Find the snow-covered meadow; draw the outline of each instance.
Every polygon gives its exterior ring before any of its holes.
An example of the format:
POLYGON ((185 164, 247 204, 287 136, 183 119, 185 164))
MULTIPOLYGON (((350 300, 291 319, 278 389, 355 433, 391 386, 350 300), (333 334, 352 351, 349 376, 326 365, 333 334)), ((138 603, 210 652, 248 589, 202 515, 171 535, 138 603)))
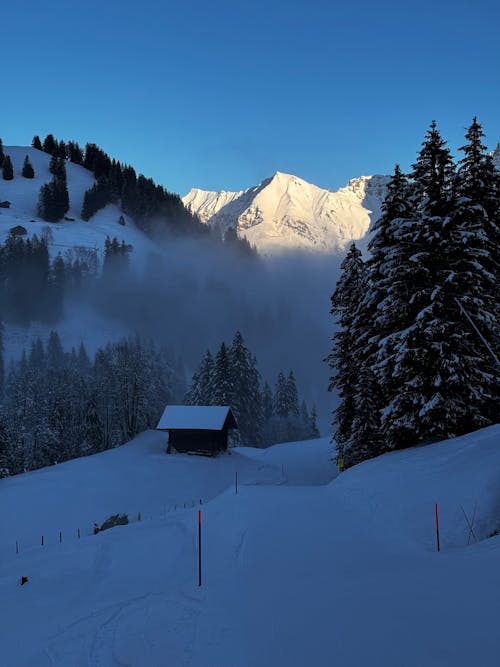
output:
POLYGON ((500 610, 500 537, 487 538, 500 524, 500 427, 495 426, 460 438, 390 454, 363 463, 337 477, 328 439, 275 446, 266 450, 240 448, 216 459, 164 455, 165 434, 149 432, 116 450, 0 481, 0 614, 2 667, 24 667, 122 665, 166 667, 170 665, 225 666, 331 665, 400 667, 493 666, 499 663, 497 635, 500 610), (93 536, 91 526, 114 512, 127 512, 133 520, 139 510, 143 519, 93 536), (203 502, 203 587, 197 587, 197 514, 200 498, 203 502), (434 509, 439 502, 442 552, 436 553, 434 509), (471 517, 476 506, 473 541, 462 511, 471 517), (234 486, 236 469, 239 482, 237 495, 234 486), (20 554, 15 554, 15 539, 20 543, 20 554), (21 575, 30 580, 20 587, 21 575))

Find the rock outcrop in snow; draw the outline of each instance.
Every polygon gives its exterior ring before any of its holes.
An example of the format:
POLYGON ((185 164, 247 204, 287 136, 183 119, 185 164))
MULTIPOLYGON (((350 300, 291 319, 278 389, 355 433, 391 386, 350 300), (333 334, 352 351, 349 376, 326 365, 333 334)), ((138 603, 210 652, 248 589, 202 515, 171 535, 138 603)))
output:
POLYGON ((275 254, 284 250, 297 249, 321 252, 340 252, 350 241, 362 239, 366 235, 371 221, 379 216, 388 178, 384 176, 364 176, 353 179, 344 187, 335 192, 323 189, 292 175, 276 172, 273 177, 265 180, 259 185, 240 192, 215 192, 193 189, 182 199, 189 210, 198 215, 203 222, 219 228, 223 234, 230 227, 236 226, 239 235, 243 236, 263 254, 275 254))

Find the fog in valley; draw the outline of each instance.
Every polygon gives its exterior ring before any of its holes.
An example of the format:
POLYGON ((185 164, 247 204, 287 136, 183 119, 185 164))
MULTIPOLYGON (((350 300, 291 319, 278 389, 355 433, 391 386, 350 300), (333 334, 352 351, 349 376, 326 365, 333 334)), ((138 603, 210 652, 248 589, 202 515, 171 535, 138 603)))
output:
POLYGON ((88 295, 100 312, 124 322, 130 332, 136 332, 168 347, 174 356, 182 360, 188 381, 207 349, 215 353, 223 340, 230 343, 236 330, 240 330, 247 345, 257 358, 262 377, 274 386, 278 371, 294 369, 300 393, 310 406, 317 405, 322 432, 328 428, 333 397, 327 392, 328 370, 323 360, 330 349, 333 322, 329 312, 331 295, 339 272, 340 258, 319 254, 285 254, 280 257, 267 258, 242 255, 236 250, 215 244, 209 240, 177 240, 167 241, 160 250, 140 265, 135 264, 132 250, 128 271, 119 271, 112 281, 88 295))

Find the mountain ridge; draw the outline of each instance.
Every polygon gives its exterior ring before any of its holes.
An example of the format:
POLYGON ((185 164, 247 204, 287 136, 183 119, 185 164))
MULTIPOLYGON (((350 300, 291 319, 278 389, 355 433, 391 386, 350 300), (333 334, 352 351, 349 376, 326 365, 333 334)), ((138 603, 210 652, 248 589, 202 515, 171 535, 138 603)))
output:
POLYGON ((349 180, 347 185, 335 192, 321 188, 294 175, 278 171, 272 177, 265 179, 259 184, 241 191, 223 191, 215 192, 193 188, 182 199, 187 209, 198 216, 202 222, 218 229, 223 236, 229 227, 236 227, 238 234, 244 237, 264 255, 273 255, 286 250, 307 250, 317 252, 341 252, 350 241, 364 239, 372 221, 378 217, 389 178, 381 175, 363 176, 349 180))

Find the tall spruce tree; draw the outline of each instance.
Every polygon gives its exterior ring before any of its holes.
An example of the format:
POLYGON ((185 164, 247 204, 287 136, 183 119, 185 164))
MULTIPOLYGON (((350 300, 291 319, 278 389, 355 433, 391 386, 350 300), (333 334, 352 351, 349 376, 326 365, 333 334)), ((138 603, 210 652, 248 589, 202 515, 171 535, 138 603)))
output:
POLYGON ((260 377, 257 367, 257 363, 244 343, 241 333, 237 331, 233 339, 229 352, 231 390, 233 398, 231 406, 234 410, 239 429, 240 436, 243 442, 247 443, 260 444, 262 437, 261 433, 262 423, 262 399, 260 389, 260 377))
POLYGON ((213 405, 226 406, 232 406, 234 397, 231 379, 230 359, 226 344, 223 341, 215 357, 210 386, 211 401, 213 405))
POLYGON ((456 208, 444 230, 442 248, 443 257, 442 298, 446 297, 448 306, 447 316, 451 323, 451 328, 455 337, 454 350, 460 361, 461 380, 456 392, 462 392, 463 420, 456 419, 456 429, 458 433, 474 430, 497 419, 500 409, 500 368, 495 359, 495 347, 498 339, 499 325, 497 314, 499 295, 499 281, 498 248, 495 230, 500 202, 497 189, 497 176, 492 161, 482 140, 485 133, 475 117, 466 134, 467 143, 459 149, 464 153, 455 178, 456 208))
POLYGON ((184 398, 187 405, 212 405, 211 389, 212 385, 212 377, 214 362, 213 357, 208 349, 200 365, 193 376, 189 390, 184 398))
POLYGON ((0 137, 0 168, 2 168, 5 157, 2 139, 0 137))
POLYGON ((288 392, 287 381, 283 371, 279 371, 274 390, 273 405, 273 412, 279 417, 284 418, 288 417, 288 392))
POLYGON ((359 346, 360 332, 355 327, 358 309, 365 293, 367 282, 366 267, 359 251, 353 242, 341 266, 342 273, 331 299, 331 314, 336 316, 338 329, 333 336, 333 350, 326 360, 332 371, 328 391, 338 390, 339 404, 334 413, 334 436, 338 460, 342 460, 343 466, 347 467, 358 460, 357 454, 351 452, 350 442, 353 434, 353 423, 356 416, 356 407, 355 396, 361 365, 362 351, 359 346))
POLYGON ((35 173, 32 165, 29 159, 28 155, 26 155, 24 161, 22 171, 22 176, 25 178, 29 179, 33 179, 35 175, 35 173))
POLYGON ((385 405, 392 393, 394 358, 394 334, 409 325, 411 316, 408 295, 411 285, 421 280, 420 276, 411 273, 413 248, 410 240, 417 223, 410 199, 411 189, 407 178, 397 164, 387 187, 386 196, 382 205, 382 215, 374 224, 372 238, 368 246, 370 257, 367 263, 368 279, 368 287, 360 304, 364 320, 361 327, 360 347, 377 380, 379 387, 379 405, 385 405))
POLYGON ((3 160, 2 169, 2 176, 4 180, 13 180, 14 176, 14 172, 12 163, 11 159, 9 155, 5 155, 3 160))
POLYGON ((406 299, 409 305, 409 326, 399 330, 395 338, 393 375, 395 388, 388 407, 384 411, 384 431, 391 446, 398 448, 424 441, 448 437, 456 433, 456 421, 463 406, 457 394, 457 387, 462 378, 457 357, 452 324, 449 317, 450 303, 444 283, 445 269, 442 255, 444 231, 454 212, 456 203, 453 190, 454 167, 449 151, 433 121, 413 169, 413 203, 418 224, 409 226, 402 240, 412 252, 403 270, 413 275, 413 284, 408 278, 406 299))
POLYGON ((291 369, 288 376, 286 380, 286 401, 287 409, 286 407, 287 414, 296 417, 299 415, 299 406, 297 386, 294 374, 291 369))

